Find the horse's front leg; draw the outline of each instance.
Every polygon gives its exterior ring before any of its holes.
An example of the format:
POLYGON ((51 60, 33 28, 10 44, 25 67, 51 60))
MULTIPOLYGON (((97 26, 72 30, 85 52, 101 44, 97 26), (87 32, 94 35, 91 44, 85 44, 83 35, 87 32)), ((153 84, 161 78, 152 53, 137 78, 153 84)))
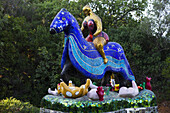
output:
POLYGON ((69 83, 68 82, 70 78, 70 73, 69 75, 68 71, 71 67, 72 65, 69 59, 68 61, 67 59, 66 63, 65 63, 61 73, 61 78, 65 83, 69 83))

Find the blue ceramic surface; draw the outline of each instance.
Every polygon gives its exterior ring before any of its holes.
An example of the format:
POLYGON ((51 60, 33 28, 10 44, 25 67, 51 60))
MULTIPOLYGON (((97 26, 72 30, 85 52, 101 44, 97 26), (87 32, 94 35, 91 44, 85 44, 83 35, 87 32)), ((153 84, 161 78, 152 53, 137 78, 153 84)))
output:
POLYGON ((71 14, 64 8, 60 10, 60 11, 55 17, 50 26, 50 29, 56 30, 54 31, 58 33, 64 31, 65 35, 65 44, 61 63, 61 67, 62 69, 66 61, 67 56, 69 55, 70 60, 74 67, 80 71, 81 73, 90 78, 95 79, 101 79, 107 71, 117 72, 121 74, 126 80, 135 81, 135 78, 130 68, 130 66, 127 60, 123 49, 120 44, 119 44, 115 42, 110 42, 104 46, 105 55, 108 60, 109 61, 105 64, 104 65, 103 59, 100 54, 96 49, 94 46, 94 44, 85 40, 78 24, 78 23, 72 14, 71 14))

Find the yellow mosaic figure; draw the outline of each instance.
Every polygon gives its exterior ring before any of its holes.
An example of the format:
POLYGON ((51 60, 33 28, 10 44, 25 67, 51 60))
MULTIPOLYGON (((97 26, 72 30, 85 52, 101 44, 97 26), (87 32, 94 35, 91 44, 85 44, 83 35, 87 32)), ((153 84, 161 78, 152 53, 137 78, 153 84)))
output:
POLYGON ((82 85, 79 87, 74 86, 72 85, 72 81, 69 81, 69 85, 68 86, 63 82, 62 81, 59 86, 59 83, 57 86, 58 94, 61 93, 67 98, 76 98, 81 97, 87 94, 88 93, 88 89, 90 85, 90 79, 87 79, 86 84, 82 85))
POLYGON ((90 9, 89 5, 87 5, 83 7, 83 12, 85 13, 86 17, 83 22, 81 28, 82 33, 85 30, 83 29, 87 29, 89 30, 89 34, 86 38, 87 41, 89 42, 93 42, 94 44, 94 45, 101 55, 104 60, 105 65, 108 61, 108 60, 105 55, 103 48, 104 45, 107 44, 108 40, 109 42, 109 38, 108 35, 104 32, 102 30, 102 22, 100 18, 94 13, 93 14, 91 7, 90 9))

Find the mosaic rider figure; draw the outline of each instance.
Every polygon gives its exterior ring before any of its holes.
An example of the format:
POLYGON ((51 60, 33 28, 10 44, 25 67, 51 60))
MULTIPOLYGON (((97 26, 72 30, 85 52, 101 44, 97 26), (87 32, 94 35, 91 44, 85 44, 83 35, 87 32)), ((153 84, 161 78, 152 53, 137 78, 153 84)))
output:
POLYGON ((109 42, 109 38, 108 35, 104 32, 102 30, 102 22, 100 18, 94 13, 93 13, 91 8, 87 5, 83 7, 83 11, 86 16, 86 17, 83 22, 81 28, 82 33, 85 30, 83 29, 87 29, 89 30, 89 34, 86 38, 87 41, 89 42, 93 42, 94 44, 94 45, 101 55, 104 60, 105 65, 108 61, 108 60, 105 55, 103 48, 104 45, 107 44, 108 40, 109 42))

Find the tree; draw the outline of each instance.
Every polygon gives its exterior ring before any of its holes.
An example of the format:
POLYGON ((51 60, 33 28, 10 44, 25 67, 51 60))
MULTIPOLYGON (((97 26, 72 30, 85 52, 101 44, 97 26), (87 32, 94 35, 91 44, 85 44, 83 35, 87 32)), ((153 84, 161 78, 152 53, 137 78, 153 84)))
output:
POLYGON ((142 10, 143 12, 146 6, 146 0, 138 1, 140 0, 129 0, 131 1, 123 0, 100 0, 98 3, 98 1, 90 3, 90 4, 95 12, 102 18, 103 22, 104 29, 107 29, 108 26, 118 27, 123 25, 129 23, 129 19, 130 21, 132 17, 132 12, 135 12, 136 14, 136 16, 140 17, 142 14, 142 10))
POLYGON ((170 86, 169 88, 170 84, 170 57, 167 57, 166 61, 165 62, 163 70, 162 69, 162 74, 167 80, 165 87, 164 86, 165 92, 166 93, 164 97, 164 98, 168 100, 170 99, 169 94, 170 96, 170 86))
POLYGON ((169 38, 170 38, 169 35, 170 37, 170 31, 169 29, 170 25, 169 20, 170 22, 170 15, 168 9, 170 2, 169 0, 154 0, 156 1, 151 1, 148 6, 148 14, 146 15, 150 15, 148 17, 148 21, 150 21, 152 29, 153 34, 158 38, 162 37, 169 38))
MULTIPOLYGON (((120 43, 123 47, 128 60, 137 79, 137 82, 144 81, 146 75, 150 75, 154 77, 153 82, 157 82, 159 80, 164 80, 161 77, 161 71, 163 63, 168 55, 168 41, 161 34, 161 38, 157 37, 159 35, 153 35, 152 32, 151 25, 152 21, 144 20, 142 18, 142 12, 145 8, 146 0, 132 0, 128 1, 118 0, 80 0, 76 2, 68 0, 8 0, 1 0, 0 9, 0 79, 1 91, 0 97, 1 99, 6 97, 13 96, 24 101, 29 101, 33 104, 39 106, 39 103, 42 97, 46 94, 49 87, 54 88, 59 81, 61 71, 60 64, 63 48, 64 33, 57 34, 53 36, 49 34, 49 27, 52 20, 61 8, 65 8, 73 15, 74 15, 80 25, 85 17, 82 11, 83 6, 89 4, 94 12, 102 18, 103 26, 103 30, 108 33, 110 40, 120 43), (131 14, 134 10, 139 18, 139 21, 133 19, 131 14)), ((159 83, 153 86, 154 88, 161 84, 159 83)))

